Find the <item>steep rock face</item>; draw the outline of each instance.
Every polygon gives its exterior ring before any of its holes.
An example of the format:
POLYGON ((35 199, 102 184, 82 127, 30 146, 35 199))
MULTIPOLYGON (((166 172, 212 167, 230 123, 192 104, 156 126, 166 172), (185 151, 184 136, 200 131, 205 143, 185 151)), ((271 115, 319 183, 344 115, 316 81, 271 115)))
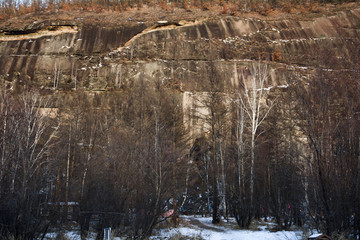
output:
POLYGON ((29 85, 45 89, 63 89, 106 90, 131 87, 132 82, 142 78, 151 81, 159 80, 165 85, 180 91, 208 91, 208 83, 211 78, 220 77, 224 91, 232 89, 239 84, 240 71, 251 62, 261 58, 268 61, 271 66, 269 85, 284 85, 293 74, 305 76, 311 72, 311 67, 316 64, 315 50, 325 46, 335 49, 339 58, 348 58, 352 44, 359 41, 360 31, 360 9, 353 10, 340 12, 333 16, 300 21, 292 20, 265 21, 257 19, 246 19, 234 17, 188 22, 159 22, 154 24, 138 22, 116 26, 87 25, 76 23, 41 23, 19 31, 3 32, 0 36, 0 78, 7 88, 25 85, 29 85), (282 58, 273 58, 276 51, 282 58))
POLYGON ((160 59, 183 60, 189 59, 196 60, 225 59, 256 59, 262 54, 265 59, 269 59, 272 52, 276 49, 282 50, 284 62, 304 64, 303 59, 305 54, 309 51, 317 49, 322 46, 331 46, 339 50, 339 54, 346 49, 346 42, 350 40, 358 41, 360 30, 360 10, 356 9, 348 12, 341 12, 334 16, 321 18, 305 21, 286 20, 278 21, 269 21, 267 22, 255 19, 239 19, 230 17, 213 21, 209 20, 191 25, 170 28, 165 30, 154 30, 142 35, 134 40, 131 45, 132 53, 131 57, 141 59, 145 59, 150 56, 160 59))
MULTIPOLYGON (((50 30, 38 31, 34 33, 15 35, 3 35, 0 44, 0 74, 6 80, 11 82, 16 80, 41 87, 47 88, 52 87, 53 81, 55 74, 59 74, 59 88, 65 88, 74 87, 73 78, 77 77, 80 84, 82 79, 89 78, 93 73, 87 70, 87 74, 82 74, 83 69, 92 66, 93 68, 94 63, 98 63, 113 49, 117 48, 126 42, 133 36, 142 31, 144 27, 141 25, 122 27, 114 27, 108 28, 104 27, 86 26, 78 27, 74 25, 70 26, 56 26, 50 30)), ((83 84, 84 88, 87 85, 83 84)))

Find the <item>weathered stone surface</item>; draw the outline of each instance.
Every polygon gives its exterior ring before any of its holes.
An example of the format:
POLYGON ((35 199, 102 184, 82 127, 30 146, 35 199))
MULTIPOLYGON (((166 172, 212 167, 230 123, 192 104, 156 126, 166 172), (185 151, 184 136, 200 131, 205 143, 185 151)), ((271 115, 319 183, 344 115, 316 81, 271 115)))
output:
POLYGON ((149 81, 161 80, 163 84, 181 91, 208 91, 207 83, 213 76, 221 79, 225 91, 233 89, 238 83, 240 71, 251 62, 260 58, 271 64, 271 81, 267 84, 285 84, 292 74, 301 74, 306 76, 316 61, 315 51, 326 46, 336 50, 338 57, 346 58, 354 41, 359 43, 360 31, 360 9, 353 10, 340 12, 336 16, 322 17, 305 21, 289 20, 267 21, 234 17, 225 17, 220 19, 180 22, 160 22, 150 26, 141 22, 118 26, 89 25, 76 23, 57 23, 45 22, 26 27, 17 32, 5 31, 0 35, 0 74, 6 88, 12 88, 16 85, 29 85, 45 89, 64 89, 109 90, 129 87, 133 81, 143 78, 149 81), (271 62, 273 52, 280 50, 281 62, 271 62))

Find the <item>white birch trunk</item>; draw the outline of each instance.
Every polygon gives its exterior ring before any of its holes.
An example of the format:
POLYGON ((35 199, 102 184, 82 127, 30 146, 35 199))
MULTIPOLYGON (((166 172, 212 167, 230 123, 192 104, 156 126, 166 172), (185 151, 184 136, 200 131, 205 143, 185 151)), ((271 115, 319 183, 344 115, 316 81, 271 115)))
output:
POLYGON ((245 112, 249 119, 250 126, 249 127, 251 133, 250 152, 251 150, 250 158, 250 196, 251 204, 253 204, 254 195, 255 165, 255 156, 256 138, 258 134, 258 129, 259 127, 267 116, 273 105, 273 100, 270 104, 266 110, 266 105, 264 102, 268 94, 264 88, 264 84, 268 77, 268 72, 267 65, 261 65, 260 63, 256 63, 251 65, 250 72, 250 82, 248 83, 244 72, 241 73, 244 87, 244 93, 239 95, 241 104, 245 112))

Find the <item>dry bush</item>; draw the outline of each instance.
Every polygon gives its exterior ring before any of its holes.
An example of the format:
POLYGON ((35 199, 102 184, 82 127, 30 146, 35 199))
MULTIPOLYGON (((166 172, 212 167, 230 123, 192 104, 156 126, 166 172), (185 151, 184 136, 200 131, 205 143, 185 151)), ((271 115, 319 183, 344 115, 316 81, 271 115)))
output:
POLYGON ((190 10, 190 5, 188 1, 186 0, 185 0, 183 4, 183 8, 186 10, 190 10))
POLYGON ((102 5, 100 4, 95 4, 92 6, 92 10, 97 13, 103 12, 104 9, 102 5))
POLYGON ((169 11, 173 12, 175 9, 175 5, 176 4, 172 3, 170 5, 164 1, 160 1, 162 2, 158 2, 157 6, 159 6, 162 10, 169 11))
POLYGON ((305 5, 298 5, 297 8, 298 9, 300 13, 306 13, 307 12, 307 8, 306 10, 305 5))
POLYGON ((4 8, 0 9, 0 18, 1 20, 5 20, 14 16, 14 12, 12 11, 11 10, 11 9, 7 7, 2 7, 4 8))
POLYGON ((318 2, 311 4, 310 5, 310 11, 314 13, 319 13, 320 11, 320 6, 318 2))
POLYGON ((272 10, 271 6, 269 5, 271 4, 265 3, 264 5, 260 7, 259 12, 261 15, 268 16, 272 10))
POLYGON ((221 11, 220 9, 220 14, 227 14, 229 10, 227 4, 223 4, 222 7, 221 11))
POLYGON ((281 49, 277 49, 272 53, 271 58, 272 61, 280 62, 282 59, 282 54, 280 50, 281 49))
POLYGON ((175 7, 178 8, 183 8, 183 3, 179 1, 175 1, 177 2, 173 2, 175 3, 175 7))
POLYGON ((256 2, 248 2, 247 7, 249 8, 247 10, 253 11, 257 11, 258 7, 259 4, 256 2))
POLYGON ((143 5, 145 5, 150 7, 154 6, 154 1, 148 0, 144 0, 142 1, 143 5))
POLYGON ((229 9, 230 15, 235 16, 237 15, 238 11, 237 5, 233 4, 229 6, 229 9))
POLYGON ((61 8, 63 11, 70 11, 71 9, 70 5, 67 3, 66 3, 62 5, 61 8))
POLYGON ((157 4, 162 8, 160 9, 167 10, 167 6, 165 2, 163 1, 161 1, 157 4))
POLYGON ((202 6, 201 7, 201 2, 198 0, 192 0, 192 6, 194 6, 196 8, 201 8, 202 6))
MULTIPOLYGON (((21 8, 23 14, 32 13, 36 11, 36 8, 34 4, 32 4, 29 6, 22 5, 21 8)), ((20 6, 19 9, 20 11, 20 6)), ((19 14, 19 11, 18 12, 19 14)))
POLYGON ((132 8, 136 7, 135 2, 128 0, 126 0, 125 2, 124 0, 124 4, 126 4, 126 6, 124 5, 124 10, 127 11, 131 10, 132 8))
POLYGON ((144 4, 142 1, 139 1, 136 6, 138 10, 141 10, 143 8, 144 4))
POLYGON ((80 5, 76 3, 74 3, 70 5, 71 10, 76 10, 74 11, 81 10, 82 9, 80 5))
POLYGON ((55 8, 55 6, 53 2, 50 2, 48 5, 46 10, 49 11, 53 11, 55 8))
POLYGON ((284 12, 291 13, 292 7, 292 5, 290 1, 285 1, 282 6, 282 9, 284 12))
POLYGON ((114 6, 114 11, 118 12, 122 12, 123 11, 123 7, 121 3, 119 3, 119 4, 114 6))
POLYGON ((2 10, 0 10, 0 20, 6 20, 7 18, 5 12, 2 10))
POLYGON ((202 10, 206 11, 210 9, 211 5, 209 2, 203 2, 202 6, 202 10))
POLYGON ((128 2, 130 1, 124 1, 122 4, 122 11, 127 11, 131 10, 131 6, 132 7, 130 3, 128 2))

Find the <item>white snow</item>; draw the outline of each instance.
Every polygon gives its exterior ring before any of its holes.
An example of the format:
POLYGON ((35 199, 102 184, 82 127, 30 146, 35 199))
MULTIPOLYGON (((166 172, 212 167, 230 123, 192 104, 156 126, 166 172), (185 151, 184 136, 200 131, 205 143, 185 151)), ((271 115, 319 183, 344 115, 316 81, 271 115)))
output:
MULTIPOLYGON (((200 222, 200 226, 192 224, 182 224, 186 226, 181 226, 178 228, 168 229, 164 229, 160 231, 156 235, 151 237, 151 239, 167 239, 174 235, 179 234, 189 237, 200 237, 206 240, 252 240, 256 239, 269 240, 293 240, 302 239, 302 231, 286 231, 270 232, 267 228, 268 226, 264 225, 258 226, 259 230, 245 230, 237 229, 236 223, 234 219, 230 219, 227 223, 224 219, 224 223, 220 225, 213 225, 210 218, 181 216, 181 218, 185 220, 190 222, 191 220, 200 222)), ((268 225, 272 225, 272 223, 267 223, 268 225)))
POLYGON ((281 85, 275 87, 279 88, 288 88, 289 86, 287 83, 286 85, 281 85))
POLYGON ((275 28, 271 28, 271 30, 276 32, 279 33, 281 32, 279 30, 275 28))
POLYGON ((62 206, 66 205, 71 206, 76 206, 80 204, 77 202, 67 202, 67 205, 66 202, 49 202, 48 205, 58 205, 62 206))
POLYGON ((67 239, 74 240, 79 239, 79 236, 81 240, 80 234, 78 232, 70 231, 72 232, 67 232, 65 235, 67 239))
POLYGON ((318 237, 322 235, 321 233, 316 233, 308 237, 310 238, 314 238, 318 237))
POLYGON ((220 232, 212 232, 208 231, 201 234, 203 238, 211 240, 220 240, 224 239, 225 240, 240 239, 244 240, 251 239, 275 240, 288 239, 298 239, 295 232, 284 232, 286 231, 277 232, 273 233, 265 231, 254 231, 242 230, 236 231, 232 230, 234 231, 220 232))
MULTIPOLYGON (((155 240, 168 239, 176 235, 181 235, 182 239, 191 238, 209 240, 253 240, 257 239, 266 240, 301 240, 304 234, 299 230, 285 231, 271 232, 267 229, 276 223, 270 222, 262 222, 257 226, 258 230, 246 230, 238 229, 235 219, 224 220, 221 224, 217 225, 211 224, 211 217, 187 216, 180 216, 181 220, 180 226, 176 228, 168 228, 157 230, 149 239, 155 240)), ((79 240, 81 239, 79 231, 68 231, 64 234, 67 239, 75 240, 79 240)), ((57 235, 56 233, 47 233, 45 239, 55 239, 57 235)), ((95 233, 90 233, 86 238, 90 240, 97 238, 95 233)), ((115 240, 126 239, 116 236, 112 236, 115 240)))
POLYGON ((57 233, 48 233, 45 235, 45 239, 56 239, 57 235, 57 233))
MULTIPOLYGON (((80 231, 75 231, 75 230, 73 231, 66 231, 64 234, 65 239, 72 240, 81 240, 81 238, 80 231)), ((49 240, 56 239, 58 237, 58 233, 51 232, 46 234, 44 239, 49 240)), ((96 238, 96 233, 89 233, 87 237, 85 238, 88 240, 95 240, 96 238)), ((119 238, 112 238, 115 239, 121 239, 119 238)))

